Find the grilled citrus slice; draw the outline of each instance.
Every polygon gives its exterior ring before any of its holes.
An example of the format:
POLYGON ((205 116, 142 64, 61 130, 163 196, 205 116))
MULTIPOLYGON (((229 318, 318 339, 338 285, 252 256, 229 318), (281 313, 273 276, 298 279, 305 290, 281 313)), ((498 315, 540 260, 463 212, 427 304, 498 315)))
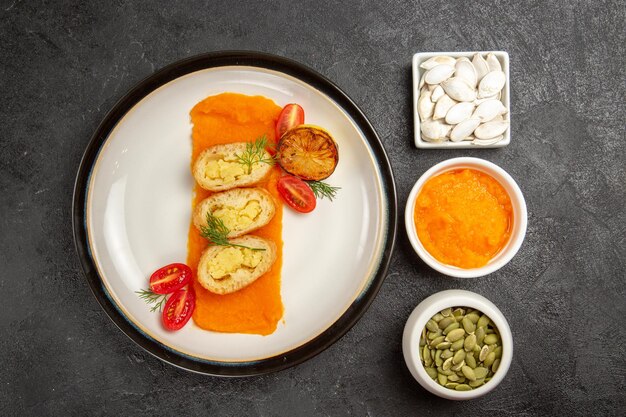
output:
POLYGON ((338 162, 338 149, 336 143, 328 132, 320 127, 312 125, 300 125, 285 132, 278 143, 277 150, 278 162, 285 171, 306 180, 322 180, 330 176, 334 171, 338 162))

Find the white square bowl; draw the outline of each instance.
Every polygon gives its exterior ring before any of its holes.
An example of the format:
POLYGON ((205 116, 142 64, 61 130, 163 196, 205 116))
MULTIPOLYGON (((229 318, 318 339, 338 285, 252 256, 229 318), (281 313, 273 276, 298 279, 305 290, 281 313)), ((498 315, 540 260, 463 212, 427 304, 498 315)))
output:
POLYGON ((510 84, 509 57, 507 52, 503 51, 469 51, 467 52, 423 52, 414 54, 412 61, 413 93, 413 105, 412 110, 414 118, 414 135, 415 147, 423 149, 472 149, 497 148, 507 146, 510 142, 511 135, 510 110, 510 84), (506 77, 505 85, 502 91, 501 100, 508 111, 504 116, 509 123, 509 127, 504 134, 504 138, 495 144, 489 145, 476 145, 469 141, 451 142, 453 141, 435 142, 429 142, 421 139, 420 120, 417 111, 417 104, 419 97, 419 82, 421 77, 426 70, 420 67, 420 64, 429 59, 436 56, 446 55, 454 58, 465 57, 471 59, 477 52, 484 56, 489 53, 493 53, 501 64, 506 77))

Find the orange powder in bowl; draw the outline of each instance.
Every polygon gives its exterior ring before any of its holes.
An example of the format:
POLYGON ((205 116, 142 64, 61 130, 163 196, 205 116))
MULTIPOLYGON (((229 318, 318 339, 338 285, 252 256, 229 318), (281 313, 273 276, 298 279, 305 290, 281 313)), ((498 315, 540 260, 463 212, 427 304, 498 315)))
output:
POLYGON ((414 218, 418 238, 426 250, 436 259, 442 263, 466 269, 482 267, 488 263, 507 243, 510 237, 513 218, 513 211, 509 195, 498 181, 487 174, 473 169, 458 169, 445 172, 426 181, 416 200, 414 218))

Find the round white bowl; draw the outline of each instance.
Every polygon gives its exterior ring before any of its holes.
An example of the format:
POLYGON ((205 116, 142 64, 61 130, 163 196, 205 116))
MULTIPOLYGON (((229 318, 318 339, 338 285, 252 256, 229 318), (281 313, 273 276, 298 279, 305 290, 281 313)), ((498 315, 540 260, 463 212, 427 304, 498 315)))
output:
POLYGON ((511 330, 505 317, 495 305, 483 296, 469 291, 461 290, 447 290, 436 293, 425 299, 415 308, 409 317, 404 328, 402 345, 404 358, 408 369, 420 385, 430 392, 440 397, 452 400, 466 400, 476 398, 486 394, 495 388, 504 378, 511 364, 513 353, 513 343, 511 330), (468 307, 476 309, 488 316, 498 329, 502 345, 502 355, 500 364, 492 379, 483 385, 470 391, 457 391, 441 386, 427 374, 420 359, 419 344, 421 333, 427 322, 438 312, 449 307, 468 307))
POLYGON ((408 198, 405 211, 405 226, 409 240, 418 256, 428 265, 434 269, 446 275, 459 278, 474 278, 489 274, 499 269, 508 263, 518 251, 525 237, 527 226, 527 212, 525 200, 519 187, 513 178, 501 168, 494 164, 479 158, 462 157, 449 159, 437 164, 425 172, 418 180, 413 187, 408 198), (489 175, 498 181, 504 188, 510 197, 513 210, 513 224, 509 241, 503 249, 483 267, 466 269, 444 264, 433 257, 423 246, 417 235, 414 219, 414 214, 416 198, 427 180, 444 172, 463 168, 468 168, 477 170, 489 175))

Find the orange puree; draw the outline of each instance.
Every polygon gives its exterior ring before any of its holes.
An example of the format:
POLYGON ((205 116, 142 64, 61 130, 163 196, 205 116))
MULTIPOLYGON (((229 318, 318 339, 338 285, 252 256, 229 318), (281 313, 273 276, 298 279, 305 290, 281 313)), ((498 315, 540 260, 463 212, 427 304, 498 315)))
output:
POLYGON ((443 173, 426 181, 416 200, 414 218, 418 236, 425 249, 440 262, 462 268, 476 268, 486 265, 506 244, 509 239, 513 216, 510 198, 502 186, 492 177, 476 170, 468 169, 460 169, 443 173))
MULTIPOLYGON (((283 308, 280 292, 280 275, 282 263, 282 206, 276 190, 276 182, 281 173, 277 167, 272 170, 268 180, 259 186, 266 188, 276 199, 276 214, 269 224, 251 233, 274 241, 277 246, 277 260, 269 271, 250 285, 235 293, 224 295, 218 295, 205 290, 195 279, 196 306, 193 316, 194 322, 203 329, 222 332, 247 333, 265 335, 273 333, 283 314, 283 308)), ((192 153, 192 165, 199 153, 207 147, 218 144, 246 141, 253 141, 265 134, 270 142, 274 142, 274 126, 281 109, 271 100, 258 96, 253 97, 230 93, 226 93, 209 97, 195 105, 191 111, 193 148, 192 153)), ((198 262, 207 242, 191 223, 189 230, 187 263, 196 275, 198 262)), ((195 184, 194 190, 193 207, 212 193, 195 184)))

